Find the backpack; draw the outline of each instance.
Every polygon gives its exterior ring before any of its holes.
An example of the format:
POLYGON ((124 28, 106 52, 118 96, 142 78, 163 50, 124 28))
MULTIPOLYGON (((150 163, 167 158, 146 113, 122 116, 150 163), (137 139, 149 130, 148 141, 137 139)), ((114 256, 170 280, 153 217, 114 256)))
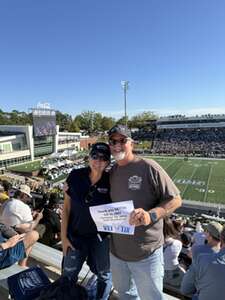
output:
POLYGON ((44 272, 40 267, 33 267, 25 270, 21 272, 8 277, 7 281, 9 290, 9 294, 13 300, 32 300, 39 296, 42 289, 46 287, 50 284, 50 281, 47 276, 44 272))
POLYGON ((54 282, 52 283, 46 288, 42 291, 40 295, 36 300, 88 300, 88 298, 86 290, 83 286, 80 285, 75 283, 67 277, 66 276, 62 276, 54 282))

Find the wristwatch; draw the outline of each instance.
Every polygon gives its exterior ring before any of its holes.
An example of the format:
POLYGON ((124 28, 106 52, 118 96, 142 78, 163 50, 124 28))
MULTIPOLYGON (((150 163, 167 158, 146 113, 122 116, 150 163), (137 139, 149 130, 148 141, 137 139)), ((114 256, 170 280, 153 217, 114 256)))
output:
POLYGON ((152 224, 156 223, 158 220, 158 219, 157 215, 155 211, 150 211, 149 213, 150 219, 152 224))

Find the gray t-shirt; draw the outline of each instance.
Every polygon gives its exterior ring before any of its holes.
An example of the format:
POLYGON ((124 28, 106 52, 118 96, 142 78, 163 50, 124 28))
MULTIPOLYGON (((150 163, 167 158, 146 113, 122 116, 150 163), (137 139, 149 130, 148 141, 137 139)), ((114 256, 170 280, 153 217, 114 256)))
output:
MULTIPOLYGON (((134 208, 142 208, 147 211, 159 205, 163 201, 171 199, 179 194, 179 191, 168 175, 155 161, 136 157, 131 162, 124 166, 116 165, 112 168, 110 178, 112 202, 117 202, 129 200, 133 200, 134 204, 134 208)), ((163 221, 162 219, 152 225, 136 227, 134 235, 112 234, 111 245, 111 252, 117 257, 126 261, 138 261, 148 257, 151 253, 162 245, 164 241, 163 234, 163 221)))

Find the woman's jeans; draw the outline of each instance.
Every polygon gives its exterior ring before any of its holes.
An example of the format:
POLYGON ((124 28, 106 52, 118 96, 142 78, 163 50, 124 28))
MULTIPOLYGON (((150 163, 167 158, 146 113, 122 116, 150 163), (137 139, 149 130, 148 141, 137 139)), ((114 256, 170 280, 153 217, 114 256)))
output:
POLYGON ((75 250, 70 249, 67 254, 63 259, 63 275, 68 277, 76 282, 77 282, 79 272, 81 271, 84 262, 86 261, 89 266, 91 271, 97 276, 97 287, 96 300, 107 300, 109 296, 111 290, 112 284, 112 278, 110 270, 109 249, 109 240, 107 237, 101 241, 97 237, 91 238, 87 238, 79 237, 71 241, 74 246, 75 250))
POLYGON ((113 279, 113 284, 115 289, 118 293, 118 298, 121 300, 162 300, 164 299, 163 294, 163 277, 164 273, 163 252, 162 247, 154 251, 150 256, 143 260, 130 262, 118 259, 118 258, 111 254, 110 258, 111 260, 111 267, 113 279))

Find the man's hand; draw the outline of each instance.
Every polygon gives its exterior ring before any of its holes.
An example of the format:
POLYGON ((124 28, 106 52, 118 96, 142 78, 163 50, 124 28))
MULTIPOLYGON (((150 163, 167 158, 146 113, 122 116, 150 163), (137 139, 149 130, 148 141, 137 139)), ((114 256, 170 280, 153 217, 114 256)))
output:
POLYGON ((146 226, 150 224, 151 224, 151 222, 150 217, 148 212, 141 208, 137 208, 139 209, 134 209, 130 215, 130 217, 129 221, 130 225, 140 226, 142 225, 146 226))
POLYGON ((34 218, 35 220, 39 220, 39 221, 43 218, 43 214, 44 208, 39 212, 36 212, 36 214, 34 218))

